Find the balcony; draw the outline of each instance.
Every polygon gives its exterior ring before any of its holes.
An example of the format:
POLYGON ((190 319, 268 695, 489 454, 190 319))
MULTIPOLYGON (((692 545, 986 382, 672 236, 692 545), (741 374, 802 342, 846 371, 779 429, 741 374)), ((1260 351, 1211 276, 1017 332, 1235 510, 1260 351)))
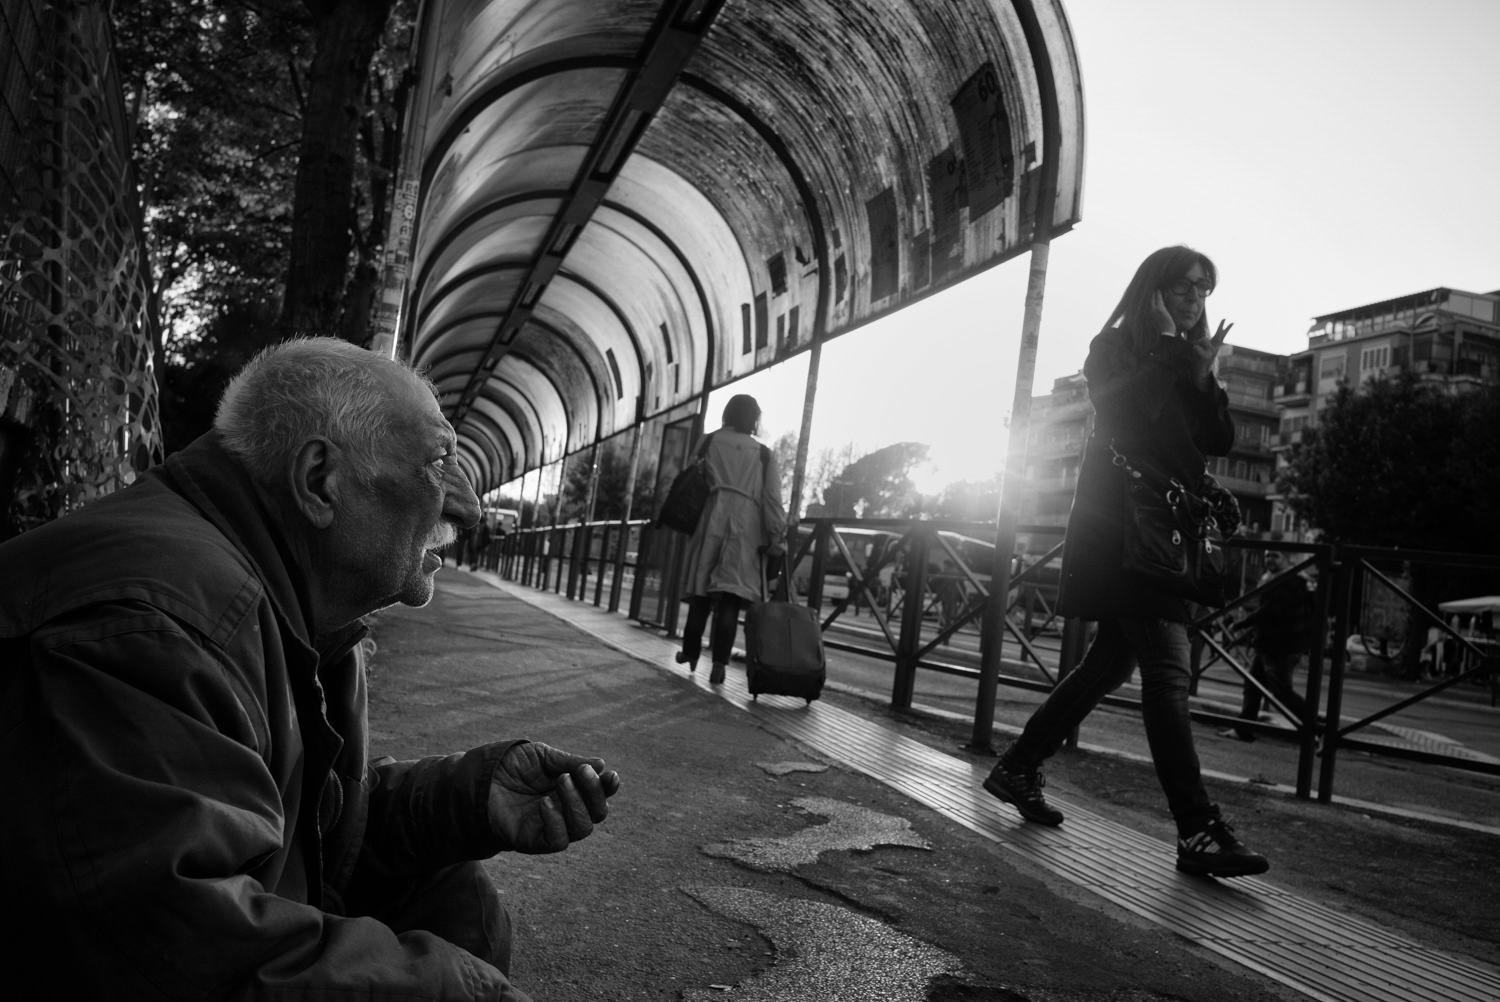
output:
POLYGON ((1274 401, 1280 405, 1294 405, 1298 403, 1305 403, 1309 398, 1309 381, 1305 379, 1300 379, 1293 382, 1277 385, 1274 390, 1274 401))

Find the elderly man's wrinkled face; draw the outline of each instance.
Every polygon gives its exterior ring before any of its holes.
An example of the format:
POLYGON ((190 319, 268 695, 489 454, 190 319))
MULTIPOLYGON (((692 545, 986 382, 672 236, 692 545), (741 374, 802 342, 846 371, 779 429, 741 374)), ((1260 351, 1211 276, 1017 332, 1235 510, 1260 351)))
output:
POLYGON ((391 401, 396 413, 391 434, 380 451, 373 483, 351 506, 349 513, 361 539, 345 537, 344 546, 360 548, 354 562, 356 573, 349 585, 360 590, 361 606, 367 597, 370 611, 397 603, 420 607, 432 599, 435 574, 443 562, 437 551, 454 540, 457 528, 475 525, 480 515, 479 501, 456 460, 455 435, 430 391, 417 379, 393 369, 398 385, 391 401))

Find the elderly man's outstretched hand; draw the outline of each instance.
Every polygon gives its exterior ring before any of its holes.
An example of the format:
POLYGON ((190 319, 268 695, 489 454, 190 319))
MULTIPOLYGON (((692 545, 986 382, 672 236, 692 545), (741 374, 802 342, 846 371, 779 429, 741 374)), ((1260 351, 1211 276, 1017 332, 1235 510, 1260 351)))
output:
POLYGON ((571 755, 539 742, 520 742, 506 752, 492 778, 487 809, 492 830, 505 839, 508 849, 529 854, 555 853, 590 834, 595 823, 604 821, 608 812, 607 799, 619 789, 619 775, 613 771, 604 771, 604 760, 571 755))

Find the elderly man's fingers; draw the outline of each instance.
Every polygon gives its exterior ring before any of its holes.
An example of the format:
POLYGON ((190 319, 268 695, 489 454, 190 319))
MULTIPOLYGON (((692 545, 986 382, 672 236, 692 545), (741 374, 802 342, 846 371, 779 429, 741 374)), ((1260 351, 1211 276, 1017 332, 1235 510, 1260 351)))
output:
POLYGON ((608 812, 607 800, 618 789, 619 783, 618 775, 611 772, 600 774, 593 765, 585 764, 574 769, 569 777, 591 819, 596 822, 604 820, 608 812))
POLYGON ((559 777, 553 796, 559 805, 569 841, 577 841, 586 837, 592 832, 595 821, 602 821, 606 813, 602 791, 597 789, 597 776, 594 777, 594 796, 590 798, 581 793, 578 784, 570 774, 559 777), (591 802, 596 801, 598 805, 597 810, 591 802))
POLYGON ((558 799, 553 796, 546 796, 539 801, 538 810, 541 822, 539 845, 533 847, 530 851, 534 853, 554 853, 566 849, 572 840, 570 834, 565 808, 560 807, 558 799))

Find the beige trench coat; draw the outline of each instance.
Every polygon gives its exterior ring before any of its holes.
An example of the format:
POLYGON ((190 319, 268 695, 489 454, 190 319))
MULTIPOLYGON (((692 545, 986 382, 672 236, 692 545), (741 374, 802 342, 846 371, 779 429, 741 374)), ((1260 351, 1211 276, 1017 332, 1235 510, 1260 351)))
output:
POLYGON ((751 436, 725 426, 711 434, 707 451, 708 477, 711 489, 705 511, 687 546, 683 596, 701 596, 723 591, 751 601, 761 599, 761 555, 763 548, 779 554, 785 545, 786 515, 780 492, 780 472, 774 454, 751 436))

